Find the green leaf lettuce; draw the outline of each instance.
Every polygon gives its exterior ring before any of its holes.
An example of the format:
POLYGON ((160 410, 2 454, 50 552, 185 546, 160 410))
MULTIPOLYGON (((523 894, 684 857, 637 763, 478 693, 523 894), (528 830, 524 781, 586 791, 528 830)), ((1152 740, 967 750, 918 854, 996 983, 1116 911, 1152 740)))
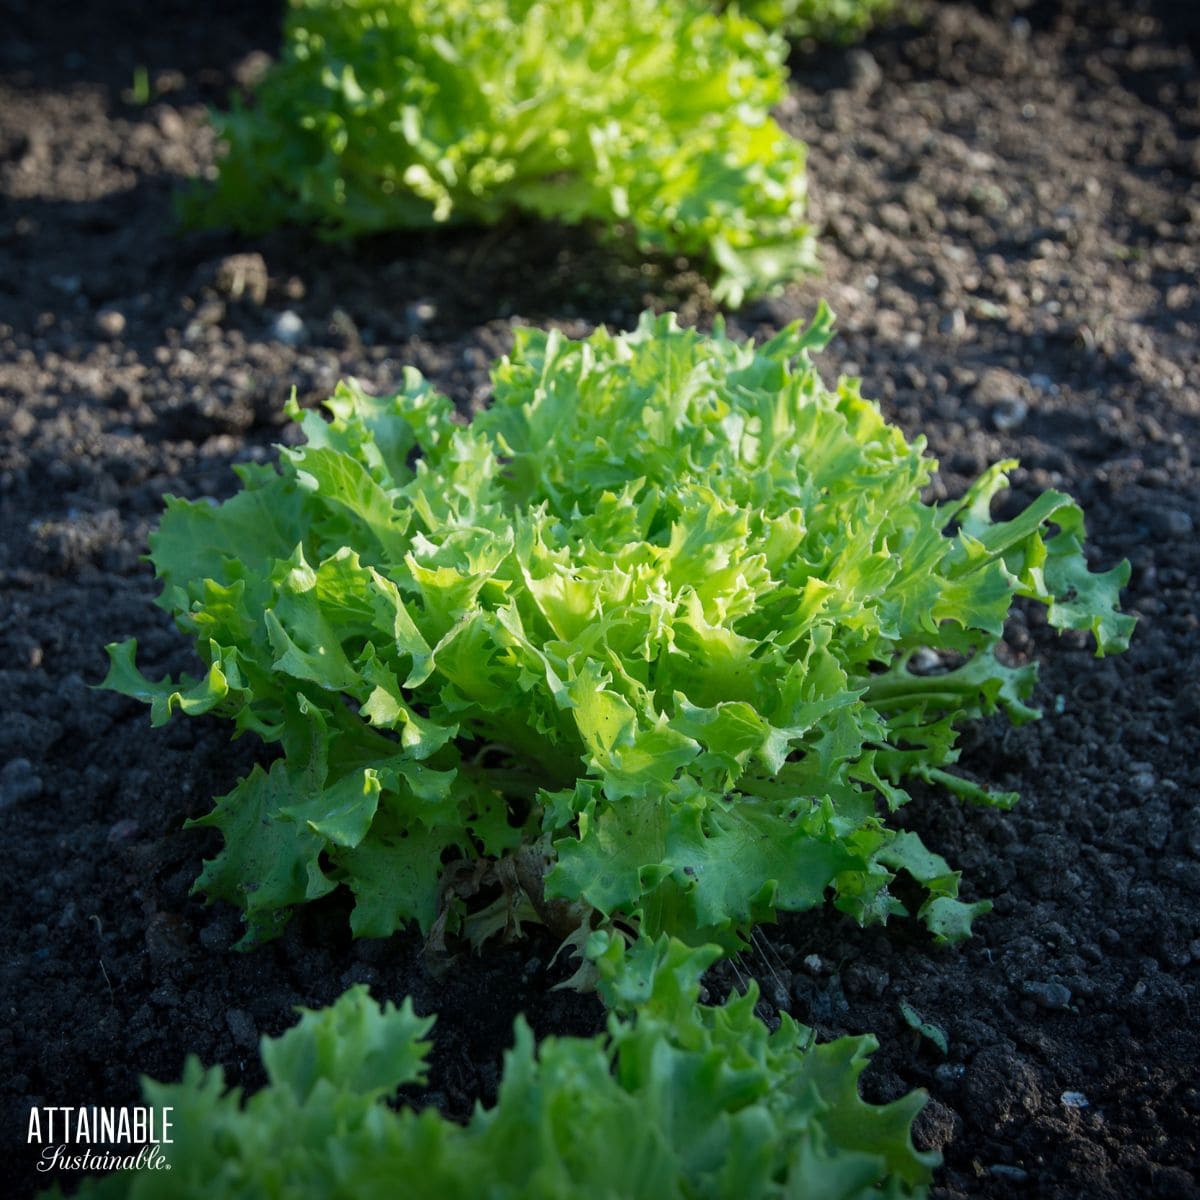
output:
POLYGON ((281 59, 258 86, 253 105, 214 117, 225 150, 214 185, 194 187, 183 199, 186 219, 259 232, 284 224, 305 224, 333 238, 457 223, 492 225, 516 213, 632 231, 641 250, 690 255, 716 269, 716 297, 733 305, 814 267, 813 243, 805 219, 805 150, 769 114, 786 92, 786 43, 737 13, 716 14, 697 0, 291 0, 281 59))
POLYGON ((786 1016, 773 1034, 754 1013, 755 991, 718 1006, 698 1005, 699 975, 718 952, 715 947, 693 950, 666 939, 633 947, 599 936, 594 946, 610 1013, 607 1032, 591 1039, 547 1037, 536 1049, 529 1026, 519 1017, 494 1107, 479 1107, 463 1127, 430 1110, 390 1109, 386 1102, 401 1086, 424 1082, 431 1018, 416 1017, 410 1004, 380 1006, 358 985, 325 1011, 303 1011, 300 1022, 280 1037, 261 1041, 268 1084, 251 1097, 226 1088, 220 1066, 206 1071, 190 1057, 180 1084, 143 1083, 146 1104, 172 1110, 173 1142, 160 1148, 171 1169, 122 1171, 85 1182, 80 1197, 187 1200, 217 1196, 257 1200, 384 1200, 400 1194, 413 1200, 611 1200, 685 1200, 782 1200, 792 1197, 862 1200, 923 1196, 938 1155, 914 1151, 909 1130, 925 1099, 918 1091, 883 1107, 864 1103, 856 1085, 875 1043, 868 1035, 814 1045, 811 1033, 786 1016))
POLYGON ((846 380, 828 389, 810 362, 832 323, 825 309, 808 329, 794 325, 760 346, 678 328, 673 316, 644 317, 634 332, 572 341, 558 334, 518 328, 513 352, 493 369, 494 404, 467 427, 415 371, 386 399, 343 383, 321 416, 297 411, 307 442, 282 452, 277 467, 242 470, 242 491, 218 507, 172 499, 150 546, 167 607, 207 664, 200 680, 146 682, 128 645, 113 647, 108 686, 148 702, 155 724, 176 712, 220 714, 280 750, 269 771, 257 769, 202 820, 225 834, 225 849, 206 866, 199 887, 246 910, 248 944, 274 934, 294 906, 344 884, 355 897, 354 931, 380 936, 409 921, 453 928, 466 911, 445 872, 540 857, 540 880, 520 882, 535 907, 555 901, 657 934, 734 946, 754 922, 820 904, 826 896, 863 922, 904 910, 888 885, 902 871, 922 888, 919 914, 938 941, 963 938, 987 903, 959 901, 959 874, 913 835, 889 829, 886 815, 907 801, 912 777, 977 803, 1008 805, 1016 798, 954 772, 960 727, 1000 710, 1018 724, 1034 717, 1035 664, 1008 665, 997 653, 1007 612, 1018 597, 1046 604, 1050 625, 1091 632, 1099 654, 1123 649, 1134 622, 1116 608, 1128 564, 1092 574, 1082 556, 1083 516, 1069 497, 1051 491, 1007 522, 989 515, 1013 462, 992 467, 960 500, 936 506, 920 499, 935 465, 846 380), (910 666, 922 647, 940 654, 941 671, 918 675, 910 666))

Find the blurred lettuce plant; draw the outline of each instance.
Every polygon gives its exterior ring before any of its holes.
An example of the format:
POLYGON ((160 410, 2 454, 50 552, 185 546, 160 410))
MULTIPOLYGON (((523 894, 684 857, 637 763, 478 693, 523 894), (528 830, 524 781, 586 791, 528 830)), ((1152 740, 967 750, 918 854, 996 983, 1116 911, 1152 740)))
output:
POLYGON ((182 211, 189 221, 259 232, 284 224, 312 225, 331 238, 455 223, 492 225, 519 211, 568 223, 590 222, 609 232, 630 230, 641 250, 693 256, 716 272, 715 296, 733 306, 814 266, 813 242, 805 219, 805 147, 779 128, 769 111, 786 93, 785 42, 737 13, 716 14, 698 0, 291 0, 281 61, 261 81, 252 106, 213 117, 225 149, 215 183, 185 192, 182 211))
POLYGON ((529 1026, 519 1017, 494 1107, 479 1106, 464 1127, 432 1110, 392 1109, 387 1102, 401 1086, 423 1083, 432 1019, 415 1016, 411 1003, 380 1006, 358 985, 325 1010, 303 1011, 297 1026, 261 1044, 268 1085, 248 1098, 225 1088, 223 1072, 188 1059, 181 1084, 143 1083, 146 1104, 172 1110, 173 1142, 160 1148, 170 1169, 122 1171, 83 1183, 80 1200, 208 1200, 215 1196, 276 1200, 537 1200, 868 1200, 924 1197, 938 1155, 914 1150, 909 1131, 925 1097, 917 1091, 882 1107, 863 1102, 856 1086, 876 1042, 868 1035, 814 1045, 811 1032, 785 1016, 773 1034, 754 1013, 755 991, 715 1006, 697 1004, 700 974, 717 952, 715 947, 696 950, 666 939, 625 952, 622 941, 597 934, 593 946, 610 1015, 607 1032, 590 1039, 550 1037, 536 1047, 529 1026))

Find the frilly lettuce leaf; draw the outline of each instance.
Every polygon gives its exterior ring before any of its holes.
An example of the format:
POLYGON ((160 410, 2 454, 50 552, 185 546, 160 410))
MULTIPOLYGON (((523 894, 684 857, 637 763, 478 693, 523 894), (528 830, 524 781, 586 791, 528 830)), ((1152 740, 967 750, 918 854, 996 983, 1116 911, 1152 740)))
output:
POLYGON ((268 1085, 249 1098, 225 1089, 221 1067, 206 1071, 191 1057, 180 1084, 143 1083, 147 1104, 172 1108, 172 1143, 160 1149, 171 1170, 131 1170, 84 1182, 80 1197, 187 1200, 212 1197, 360 1200, 404 1195, 431 1200, 533 1198, 537 1200, 657 1200, 690 1197, 735 1200, 829 1197, 838 1200, 923 1196, 939 1155, 914 1150, 909 1130, 925 1099, 920 1091, 881 1107, 862 1101, 857 1083, 875 1043, 868 1035, 814 1045, 811 1032, 785 1016, 773 1034, 755 1014, 755 991, 718 1006, 697 1004, 699 978, 718 948, 690 949, 666 938, 625 949, 622 939, 594 935, 591 947, 611 1011, 607 1032, 591 1039, 549 1037, 536 1047, 528 1025, 519 1017, 494 1107, 479 1107, 463 1127, 430 1110, 391 1109, 386 1102, 400 1086, 424 1081, 432 1019, 415 1016, 411 1003, 380 1006, 358 985, 324 1011, 303 1011, 300 1022, 280 1037, 261 1040, 268 1085))

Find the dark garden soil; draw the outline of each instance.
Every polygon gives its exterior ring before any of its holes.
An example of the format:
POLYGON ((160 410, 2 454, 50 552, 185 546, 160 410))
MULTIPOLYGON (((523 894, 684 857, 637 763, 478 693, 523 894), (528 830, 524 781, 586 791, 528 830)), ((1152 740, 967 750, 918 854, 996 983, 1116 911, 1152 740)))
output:
MULTIPOLYGON (((921 1086, 931 1094, 916 1139, 945 1153, 937 1197, 1188 1197, 1200 1195, 1200 665, 1198 652, 1200 340, 1200 6, 1078 3, 917 5, 913 19, 847 52, 797 53, 785 123, 811 145, 811 186, 825 274, 736 316, 734 330, 765 334, 827 297, 841 319, 826 371, 856 373, 907 433, 925 432, 951 495, 993 459, 1020 457, 1013 505, 1052 485, 1071 491, 1088 511, 1095 564, 1133 561, 1127 605, 1141 620, 1129 654, 1097 662, 1083 637, 1054 638, 1036 611, 1012 619, 1007 640, 1015 658, 1040 657, 1046 719, 1016 732, 993 723, 968 736, 963 769, 1024 799, 1012 813, 966 810, 939 795, 920 795, 902 819, 964 872, 963 895, 996 899, 971 943, 939 951, 912 921, 864 931, 831 912, 783 920, 727 977, 757 975, 768 999, 827 1036, 872 1030, 882 1044, 863 1086, 878 1101, 921 1086), (904 1024, 901 999, 948 1035, 947 1055, 904 1024)), ((566 971, 545 939, 489 948, 435 978, 416 935, 353 944, 338 898, 296 916, 281 939, 247 956, 231 951, 239 917, 187 894, 216 835, 180 829, 244 773, 261 751, 205 718, 151 732, 143 707, 89 687, 104 674, 103 643, 137 635, 150 674, 191 667, 140 558, 164 494, 228 496, 233 462, 271 455, 288 392, 316 401, 345 373, 384 389, 413 363, 467 410, 487 400, 487 367, 519 322, 629 326, 646 303, 707 324, 714 309, 687 264, 624 259, 581 233, 518 223, 502 231, 375 239, 350 252, 288 233, 255 240, 171 230, 171 189, 213 161, 203 106, 250 82, 276 44, 279 14, 271 5, 6 0, 0 7, 0 1057, 0 1193, 24 1197, 41 1181, 24 1135, 30 1104, 133 1104, 140 1073, 174 1080, 188 1052, 253 1088, 261 1082, 255 1043, 357 981, 440 1014, 431 1089, 415 1099, 460 1116, 492 1096, 515 1013, 527 1012, 537 1032, 592 1033, 602 1020, 596 1002, 549 989, 566 971)))

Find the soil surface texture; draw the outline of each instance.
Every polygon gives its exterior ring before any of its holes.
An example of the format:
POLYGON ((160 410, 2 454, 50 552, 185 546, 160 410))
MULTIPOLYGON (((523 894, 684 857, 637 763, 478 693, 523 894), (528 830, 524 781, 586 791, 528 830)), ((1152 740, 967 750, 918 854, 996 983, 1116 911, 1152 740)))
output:
MULTIPOLYGON (((922 431, 943 466, 936 487, 951 496, 993 460, 1020 458, 1010 508, 1053 486, 1073 493, 1087 512, 1094 565, 1133 562, 1126 604, 1140 619, 1129 654, 1097 661, 1085 636, 1055 637, 1034 610, 1015 615, 1006 635, 1014 659, 1040 658, 1044 720, 1014 731, 998 720, 969 734, 961 766, 976 779, 1023 794, 1011 813, 962 808, 941 794, 919 794, 900 819, 963 871, 963 896, 996 901, 965 946, 938 950, 914 920, 866 930, 829 911, 762 928, 752 951, 716 975, 714 989, 756 976, 767 1013, 782 1007, 826 1037, 873 1030, 882 1044, 863 1086, 873 1101, 928 1089, 916 1140, 943 1153, 935 1197, 1191 1198, 1200 1195, 1200 665, 1198 653, 1200 338, 1200 84, 1196 5, 1136 3, 918 3, 910 16, 846 52, 797 48, 783 122, 810 145, 812 206, 824 273, 730 318, 735 333, 764 336, 828 298, 840 322, 822 369, 855 374, 910 437, 922 431), (948 1037, 945 1054, 904 1022, 901 1000, 948 1037)), ((350 373, 383 390, 414 364, 468 412, 488 401, 488 366, 520 323, 629 328, 646 305, 707 326, 716 313, 700 277, 682 261, 637 262, 579 232, 518 221, 501 230, 376 238, 346 249, 287 232, 257 239, 174 230, 172 190, 214 162, 204 108, 249 85, 278 48, 279 10, 271 4, 140 2, 0 2, 0 787, 0 903, 0 1194, 24 1197, 46 1182, 24 1137, 30 1105, 135 1104, 140 1074, 175 1080, 189 1052, 251 1089, 262 1083, 256 1043, 356 982, 439 1015, 431 1086, 411 1098, 459 1117, 492 1098, 514 1015, 525 1011, 539 1035, 600 1029, 598 1003, 550 987, 571 970, 545 938, 489 947, 435 976, 417 934, 354 944, 339 897, 299 912, 280 939, 250 954, 234 953, 239 914, 188 895, 216 834, 182 829, 266 753, 213 719, 181 720, 151 732, 144 707, 100 690, 106 643, 137 635, 148 674, 195 669, 190 652, 160 609, 143 553, 165 493, 222 498, 235 491, 234 462, 271 457, 290 389, 311 404, 350 373)))

